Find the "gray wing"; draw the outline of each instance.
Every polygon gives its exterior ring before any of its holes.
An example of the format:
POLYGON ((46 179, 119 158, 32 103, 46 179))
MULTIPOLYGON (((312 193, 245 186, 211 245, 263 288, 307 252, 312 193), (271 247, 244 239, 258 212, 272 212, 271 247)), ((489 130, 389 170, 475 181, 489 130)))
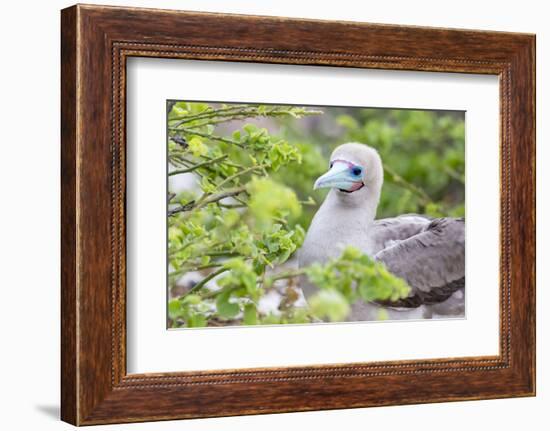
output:
POLYGON ((394 274, 406 280, 411 287, 411 292, 409 297, 394 301, 379 301, 381 305, 412 308, 425 304, 436 304, 446 300, 459 289, 464 288, 465 280, 465 223, 463 218, 440 218, 431 220, 417 216, 414 219, 406 221, 399 217, 390 220, 384 227, 381 223, 375 234, 378 245, 387 244, 375 254, 374 259, 383 263, 394 274), (409 233, 413 234, 407 237, 409 233))
POLYGON ((396 244, 401 241, 406 240, 422 232, 429 224, 433 219, 426 216, 414 214, 406 214, 395 217, 376 220, 373 224, 369 233, 373 241, 373 255, 396 244))

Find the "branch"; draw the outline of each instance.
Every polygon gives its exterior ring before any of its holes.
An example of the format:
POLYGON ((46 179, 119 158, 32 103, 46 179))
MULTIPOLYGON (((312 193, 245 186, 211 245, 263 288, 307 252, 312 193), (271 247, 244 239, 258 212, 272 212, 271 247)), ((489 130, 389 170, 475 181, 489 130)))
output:
POLYGON ((185 138, 181 136, 177 135, 169 137, 169 139, 170 139, 174 142, 179 145, 183 148, 187 148, 188 146, 188 144, 185 138))
POLYGON ((171 118, 169 121, 173 121, 180 120, 174 127, 178 127, 179 125, 198 120, 208 118, 219 116, 225 116, 222 114, 226 114, 231 111, 242 111, 243 107, 238 105, 230 107, 204 111, 200 113, 193 115, 185 115, 171 118))
POLYGON ((195 163, 183 157, 183 153, 175 152, 170 152, 168 155, 168 162, 172 165, 177 168, 188 168, 193 166, 194 164, 195 163))
POLYGON ((234 174, 229 176, 225 179, 219 184, 218 183, 217 188, 221 188, 221 187, 235 179, 248 173, 256 170, 261 169, 265 166, 263 165, 255 165, 257 166, 252 166, 244 169, 234 174))
MULTIPOLYGON (((292 109, 282 109, 278 107, 275 107, 263 113, 258 112, 257 107, 239 107, 241 111, 232 112, 210 111, 200 116, 198 114, 193 118, 185 118, 174 125, 172 130, 183 130, 178 128, 180 125, 200 120, 206 120, 201 123, 192 125, 192 127, 200 127, 208 125, 218 124, 239 119, 240 120, 248 118, 261 117, 273 117, 291 115, 295 116, 297 112, 293 112, 292 109)), ((323 114, 323 111, 306 110, 298 115, 302 116, 323 114)), ((168 121, 173 121, 177 118, 173 118, 168 121)), ((230 108, 226 108, 226 111, 230 111, 230 108)))
POLYGON ((234 189, 230 189, 220 193, 211 195, 206 194, 197 201, 193 200, 189 202, 184 205, 177 207, 168 211, 168 215, 169 217, 179 213, 194 210, 205 206, 211 203, 217 202, 228 197, 235 196, 246 191, 246 186, 242 186, 234 189))
POLYGON ((220 251, 216 251, 210 252, 205 253, 206 256, 217 257, 234 257, 239 256, 239 254, 230 250, 224 250, 220 251))
POLYGON ((241 148, 245 148, 240 142, 219 136, 214 135, 210 135, 206 133, 203 133, 190 128, 174 128, 170 127, 169 130, 176 131, 182 131, 185 133, 196 135, 204 138, 221 142, 226 143, 231 145, 235 145, 241 148))
POLYGON ((178 213, 192 210, 193 209, 195 205, 195 201, 193 200, 183 205, 170 210, 168 210, 168 216, 170 217, 178 213))
POLYGON ((300 268, 300 269, 284 272, 277 274, 268 277, 268 284, 273 284, 273 282, 283 279, 291 278, 302 275, 306 274, 308 268, 300 268))
POLYGON ((180 298, 182 298, 186 297, 188 295, 195 293, 203 288, 206 283, 207 283, 215 277, 229 270, 229 268, 223 267, 208 275, 195 285, 187 292, 180 298))
POLYGON ((433 201, 427 193, 422 189, 407 181, 403 178, 394 170, 384 163, 383 167, 386 172, 390 175, 393 182, 400 185, 405 188, 412 192, 421 198, 424 202, 424 204, 433 203, 433 201))
POLYGON ((186 249, 194 243, 192 242, 190 242, 175 250, 170 250, 168 251, 168 255, 171 256, 175 255, 175 254, 185 250, 186 249))
POLYGON ((219 157, 212 159, 207 160, 185 169, 175 170, 168 173, 169 177, 170 176, 181 174, 188 173, 205 166, 210 165, 223 160, 227 158, 229 156, 225 155, 224 155, 219 157))
POLYGON ((212 195, 207 195, 201 198, 197 204, 196 208, 200 208, 205 206, 211 203, 217 202, 228 197, 235 196, 246 191, 246 186, 241 186, 241 187, 230 189, 220 193, 212 195))
POLYGON ((248 206, 244 204, 227 204, 219 203, 219 206, 223 208, 230 209, 246 208, 248 206))
POLYGON ((465 181, 464 174, 462 174, 458 172, 452 168, 448 166, 445 166, 444 169, 447 174, 456 180, 463 184, 465 184, 465 181))

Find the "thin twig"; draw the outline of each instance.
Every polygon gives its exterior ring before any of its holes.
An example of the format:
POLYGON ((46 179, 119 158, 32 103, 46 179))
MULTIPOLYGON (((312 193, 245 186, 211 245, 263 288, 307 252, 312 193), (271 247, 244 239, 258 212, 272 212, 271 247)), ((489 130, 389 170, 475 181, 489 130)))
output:
POLYGON ((195 293, 200 290, 204 287, 204 285, 217 276, 229 270, 229 268, 225 267, 223 267, 213 272, 204 278, 190 289, 190 290, 183 295, 182 298, 188 295, 195 293))
MULTIPOLYGON (((230 108, 226 108, 225 110, 213 110, 185 118, 183 118, 173 127, 178 127, 183 124, 187 124, 194 121, 210 119, 205 125, 208 124, 231 121, 235 119, 241 119, 259 116, 265 116, 266 114, 259 113, 257 108, 248 106, 238 106, 230 108), (219 119, 217 120, 211 120, 213 119, 219 119)), ((168 121, 176 120, 175 117, 168 121)), ((195 124, 193 127, 197 127, 195 124)))
POLYGON ((243 106, 239 105, 230 107, 204 111, 200 113, 192 115, 186 115, 174 117, 168 120, 173 121, 182 120, 176 124, 175 127, 189 122, 211 117, 222 116, 219 114, 225 114, 230 111, 239 111, 243 109, 243 106))
POLYGON ((175 170, 168 173, 169 176, 177 175, 187 173, 193 172, 194 170, 207 166, 221 161, 227 158, 229 156, 225 155, 199 163, 193 166, 189 167, 185 169, 175 170))
POLYGON ((224 250, 220 251, 216 251, 204 253, 204 255, 214 257, 230 257, 239 256, 237 255, 239 254, 229 250, 224 250))
POLYGON ((303 268, 295 270, 294 270, 272 275, 267 277, 270 282, 272 283, 275 281, 282 279, 290 278, 305 274, 307 269, 308 268, 303 268))
MULTIPOLYGON (((188 165, 193 165, 194 162, 183 157, 189 153, 186 153, 177 151, 173 151, 171 152, 170 152, 169 156, 171 160, 175 159, 177 160, 181 159, 184 162, 190 164, 188 165)), ((242 168, 242 166, 236 163, 232 162, 228 159, 227 158, 224 162, 225 165, 237 168, 242 168)), ((207 155, 203 155, 202 158, 206 160, 214 160, 214 158, 207 155)))
POLYGON ((445 166, 444 171, 450 176, 463 184, 465 184, 465 180, 464 175, 458 172, 452 168, 447 166, 445 166))
MULTIPOLYGON (((201 123, 192 125, 193 128, 202 127, 204 126, 218 124, 235 120, 240 120, 248 118, 261 117, 273 117, 291 115, 296 115, 296 113, 289 109, 283 110, 277 107, 260 114, 256 108, 247 108, 236 112, 222 113, 216 116, 215 114, 189 120, 186 119, 182 120, 170 128, 170 130, 183 130, 178 128, 180 125, 190 123, 194 121, 205 120, 201 123)), ((301 116, 318 115, 322 114, 322 111, 307 110, 300 113, 301 116)), ((173 121, 174 119, 169 120, 173 121)))
POLYGON ((235 196, 246 191, 245 185, 234 189, 230 189, 220 193, 216 194, 205 194, 197 201, 193 200, 181 206, 172 209, 168 211, 168 216, 172 216, 179 213, 193 210, 201 208, 211 203, 213 203, 229 197, 235 196))
POLYGON ((194 208, 195 204, 194 200, 191 201, 178 207, 168 210, 168 216, 170 217, 175 215, 181 212, 189 211, 194 208))
POLYGON ((229 176, 225 179, 219 184, 216 186, 219 188, 230 182, 235 179, 248 173, 263 168, 263 165, 255 165, 257 166, 252 166, 244 169, 234 174, 229 176))
POLYGON ((418 196, 423 200, 425 205, 433 202, 429 195, 422 189, 407 181, 403 178, 394 170, 388 166, 389 165, 384 164, 383 169, 390 175, 393 182, 402 186, 412 192, 418 196))
POLYGON ((193 245, 193 242, 190 242, 186 244, 175 250, 169 250, 168 254, 171 256, 175 255, 175 254, 185 250, 186 249, 190 246, 193 245))
POLYGON ((227 204, 219 203, 219 206, 223 208, 230 209, 235 209, 244 208, 248 206, 244 204, 227 204))
POLYGON ((210 135, 206 133, 203 133, 193 129, 189 128, 178 128, 180 129, 169 128, 169 130, 173 130, 182 131, 189 134, 195 135, 212 140, 213 140, 229 144, 231 145, 235 145, 241 148, 245 148, 244 147, 240 142, 219 136, 214 135, 210 135))
POLYGON ((212 195, 205 195, 199 199, 197 203, 196 208, 200 208, 205 206, 211 203, 217 202, 221 200, 226 198, 235 196, 246 191, 246 186, 241 186, 241 187, 230 189, 220 193, 212 195))

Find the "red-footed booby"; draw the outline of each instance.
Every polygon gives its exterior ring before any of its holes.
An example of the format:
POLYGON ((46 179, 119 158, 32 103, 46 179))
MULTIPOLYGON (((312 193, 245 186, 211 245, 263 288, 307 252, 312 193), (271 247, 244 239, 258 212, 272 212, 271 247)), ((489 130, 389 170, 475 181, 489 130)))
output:
MULTIPOLYGON (((352 306, 352 312, 348 320, 376 320, 381 307, 387 311, 390 319, 407 319, 441 317, 464 317, 465 257, 465 231, 464 218, 444 218, 434 219, 419 215, 403 215, 392 218, 374 220, 383 184, 383 168, 381 158, 376 150, 364 144, 348 143, 335 148, 330 159, 329 171, 317 179, 313 188, 327 188, 331 189, 313 219, 298 255, 298 262, 301 267, 338 257, 346 246, 353 246, 385 265, 394 274, 406 280, 411 288, 409 296, 392 303, 388 301, 373 303, 358 302, 352 306)), ((317 287, 305 282, 302 289, 306 298, 317 291, 317 287)))

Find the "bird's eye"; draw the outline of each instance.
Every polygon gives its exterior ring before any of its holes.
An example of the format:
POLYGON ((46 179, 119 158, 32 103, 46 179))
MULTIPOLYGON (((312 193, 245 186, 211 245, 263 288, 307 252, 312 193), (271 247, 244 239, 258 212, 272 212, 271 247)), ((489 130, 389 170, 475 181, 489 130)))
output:
POLYGON ((332 168, 334 164, 335 163, 331 161, 329 164, 329 168, 332 168))
POLYGON ((362 168, 360 167, 353 167, 352 169, 352 173, 354 176, 358 176, 361 175, 362 171, 362 168))

